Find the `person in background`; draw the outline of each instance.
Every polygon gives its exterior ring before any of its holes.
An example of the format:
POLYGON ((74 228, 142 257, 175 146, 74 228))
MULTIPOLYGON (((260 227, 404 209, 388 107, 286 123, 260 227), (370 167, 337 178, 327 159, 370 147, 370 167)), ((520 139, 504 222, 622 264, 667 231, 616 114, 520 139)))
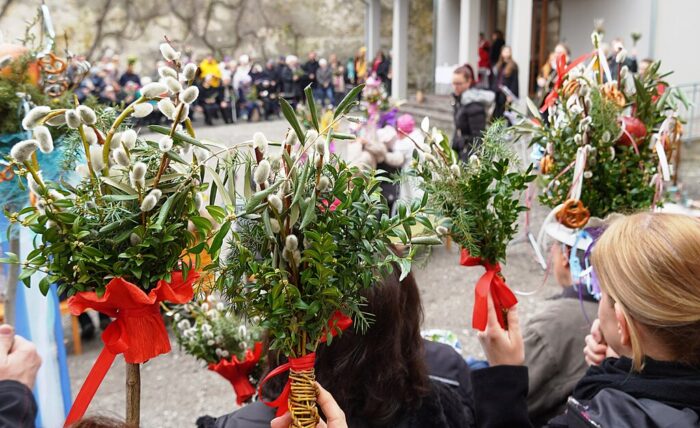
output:
POLYGON ((334 101, 333 80, 333 71, 324 57, 319 62, 319 67, 316 74, 316 86, 314 90, 314 96, 317 102, 323 106, 328 104, 333 105, 334 101))
POLYGON ((530 419, 536 425, 542 425, 565 410, 567 399, 572 393, 577 382, 585 373, 587 366, 580 353, 585 344, 585 337, 590 329, 591 320, 595 319, 598 306, 597 300, 590 294, 580 278, 573 279, 570 262, 572 250, 580 266, 586 266, 583 262, 585 250, 592 242, 588 239, 577 241, 575 233, 557 222, 547 225, 545 232, 556 241, 552 244, 551 267, 554 278, 561 288, 561 293, 542 302, 523 328, 523 339, 525 351, 525 364, 529 370, 527 401, 530 419))
POLYGON ((489 80, 491 72, 490 51, 490 45, 483 32, 480 32, 479 35, 478 58, 479 56, 478 65, 478 69, 479 85, 483 87, 489 80))
POLYGON ((455 129, 452 140, 452 147, 463 161, 468 161, 473 151, 475 140, 480 137, 487 125, 489 116, 494 104, 495 95, 492 91, 475 88, 475 76, 471 65, 466 64, 455 69, 452 80, 453 92, 453 112, 455 129))
POLYGON ((211 74, 204 76, 200 87, 200 91, 198 99, 199 106, 202 108, 205 120, 205 124, 210 126, 213 125, 213 119, 219 117, 221 105, 224 101, 223 96, 223 88, 221 87, 217 77, 211 74))
POLYGON ((246 103, 243 94, 242 82, 251 79, 249 74, 251 69, 250 64, 250 57, 244 54, 239 56, 237 68, 234 74, 232 83, 237 101, 235 105, 236 109, 236 117, 243 117, 244 113, 242 110, 242 106, 246 103))
POLYGON ((41 358, 33 344, 20 336, 16 336, 12 327, 6 324, 0 324, 0 427, 33 427, 37 412, 37 405, 32 392, 36 379, 37 373, 41 365, 41 358))
POLYGON ((491 88, 496 95, 496 105, 493 115, 493 119, 502 118, 509 104, 513 102, 512 96, 519 97, 518 67, 512 57, 512 51, 510 46, 503 46, 500 57, 494 68, 494 72, 492 76, 492 81, 491 88))
POLYGON ((317 78, 316 74, 319 67, 319 63, 317 59, 317 55, 315 51, 311 51, 308 55, 308 61, 302 65, 302 69, 305 73, 301 80, 302 94, 303 97, 303 89, 310 85, 311 85, 312 89, 316 89, 317 85, 317 78))
POLYGON ((300 74, 301 71, 299 65, 298 58, 293 55, 288 55, 285 60, 285 64, 281 67, 279 75, 281 83, 281 96, 284 98, 295 108, 300 100, 301 93, 300 74))
POLYGON ((214 57, 213 53, 211 51, 205 59, 200 62, 199 67, 201 74, 202 78, 206 78, 208 76, 212 76, 217 77, 215 81, 216 85, 220 84, 221 76, 222 78, 220 67, 219 69, 219 64, 214 57))
POLYGON ((358 51, 354 61, 355 79, 355 86, 365 82, 368 76, 368 71, 367 66, 366 55, 367 51, 365 47, 361 47, 358 51))
POLYGON ((553 88, 557 75, 557 59, 560 55, 564 55, 565 59, 565 63, 569 64, 570 58, 570 52, 568 47, 562 43, 558 43, 550 54, 546 63, 542 65, 542 66, 536 80, 537 84, 535 103, 538 107, 542 105, 546 97, 553 88))
POLYGON ((235 103, 235 98, 233 89, 232 85, 232 81, 230 77, 222 79, 221 90, 221 96, 220 109, 223 119, 226 124, 232 124, 235 122, 233 116, 233 107, 235 103))
POLYGON ((617 60, 617 56, 621 54, 622 51, 625 51, 623 54, 625 58, 622 62, 622 66, 626 66, 629 72, 636 73, 638 72, 638 65, 635 52, 627 52, 624 47, 622 39, 618 37, 611 42, 611 51, 608 57, 608 63, 610 70, 612 79, 617 81, 620 67, 620 65, 617 60))
POLYGON ((357 79, 355 66, 356 62, 354 57, 350 57, 347 61, 346 66, 345 80, 346 84, 352 85, 353 86, 357 84, 357 79))
MULTIPOLYGON (((619 357, 604 358, 600 364, 591 366, 575 387, 567 405, 567 413, 558 416, 548 423, 553 427, 697 427, 700 423, 700 220, 685 215, 642 212, 615 220, 597 241, 591 255, 593 282, 599 286, 602 295, 598 309, 600 344, 612 348, 619 357)), ((515 306, 507 312, 507 331, 500 326, 490 294, 488 300, 489 312, 486 330, 477 334, 492 367, 472 372, 477 427, 532 427, 528 418, 526 401, 528 368, 524 366, 524 347, 515 306)))
POLYGON ((125 72, 120 76, 119 81, 119 85, 123 88, 126 86, 128 82, 133 82, 139 87, 141 86, 141 82, 140 77, 135 71, 135 64, 137 60, 135 57, 129 57, 127 63, 127 67, 125 72))
POLYGON ((495 30, 492 34, 492 42, 490 47, 489 56, 489 61, 491 66, 495 65, 499 60, 501 55, 501 51, 505 43, 503 32, 500 30, 495 30))
POLYGON ((334 95, 334 99, 331 104, 337 105, 340 100, 344 95, 346 91, 346 83, 345 76, 346 72, 345 67, 337 58, 336 54, 331 54, 329 57, 329 66, 331 67, 333 75, 333 83, 332 83, 334 95))

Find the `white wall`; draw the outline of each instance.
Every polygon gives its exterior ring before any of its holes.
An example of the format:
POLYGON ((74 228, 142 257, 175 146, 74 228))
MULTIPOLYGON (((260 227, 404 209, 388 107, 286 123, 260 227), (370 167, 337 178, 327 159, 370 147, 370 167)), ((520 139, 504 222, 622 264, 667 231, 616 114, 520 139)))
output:
POLYGON ((631 32, 640 32, 642 37, 637 46, 638 56, 642 58, 647 57, 650 51, 650 31, 652 0, 562 0, 561 29, 561 39, 571 48, 574 58, 592 49, 590 36, 594 28, 594 20, 601 18, 604 19, 605 36, 604 41, 609 42, 618 37, 622 37, 629 50, 633 44, 630 36, 631 32))
POLYGON ((658 6, 656 39, 654 48, 655 56, 662 61, 662 69, 675 71, 668 79, 673 84, 678 84, 700 82, 700 0, 658 0, 658 6))
POLYGON ((700 81, 700 49, 696 44, 700 37, 700 1, 696 0, 562 0, 561 39, 571 48, 573 57, 583 54, 591 49, 590 35, 594 27, 594 19, 604 18, 605 41, 609 42, 618 36, 623 39, 628 50, 632 48, 631 32, 640 32, 642 37, 637 46, 637 58, 641 59, 651 56, 662 61, 662 70, 675 70, 674 74, 668 78, 673 85, 700 81), (657 12, 652 18, 655 3, 657 12))

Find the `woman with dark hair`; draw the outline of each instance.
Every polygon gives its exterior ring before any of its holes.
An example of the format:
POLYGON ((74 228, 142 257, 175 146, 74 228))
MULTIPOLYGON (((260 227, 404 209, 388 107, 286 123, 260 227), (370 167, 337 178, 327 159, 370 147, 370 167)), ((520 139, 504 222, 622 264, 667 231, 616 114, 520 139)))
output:
POLYGON ((514 97, 519 97, 518 67, 512 57, 512 51, 510 46, 503 46, 500 57, 494 68, 492 76, 491 88, 496 93, 496 98, 495 109, 493 115, 494 118, 502 118, 506 110, 506 106, 512 102, 514 97))
POLYGON ((493 105, 495 96, 493 92, 476 88, 476 83, 474 71, 470 65, 466 64, 455 69, 452 80, 453 90, 453 102, 455 130, 452 141, 452 147, 463 161, 467 161, 473 151, 474 141, 481 136, 487 125, 489 113, 493 105))
MULTIPOLYGON (((328 347, 322 345, 317 352, 315 369, 317 381, 330 392, 345 413, 349 427, 416 427, 465 427, 473 424, 471 390, 468 367, 460 355, 447 345, 423 340, 419 332, 423 314, 419 291, 412 273, 399 282, 399 268, 395 267, 382 283, 366 291, 367 306, 363 309, 371 315, 373 322, 364 334, 349 328, 328 347)), ((235 428, 269 427, 275 410, 258 401, 220 418, 198 421, 200 427, 235 428)), ((263 390, 264 399, 269 400, 278 397, 288 377, 281 374, 267 382, 263 390)), ((272 369, 285 361, 271 352, 268 359, 272 369)))

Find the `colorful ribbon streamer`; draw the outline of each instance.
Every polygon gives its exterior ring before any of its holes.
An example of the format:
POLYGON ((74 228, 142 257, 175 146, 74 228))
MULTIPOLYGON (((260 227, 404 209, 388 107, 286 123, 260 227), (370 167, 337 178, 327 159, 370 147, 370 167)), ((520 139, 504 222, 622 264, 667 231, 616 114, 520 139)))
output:
POLYGON ((557 56, 556 63, 556 68, 557 78, 554 86, 551 92, 547 96, 540 110, 543 114, 551 106, 555 103, 559 96, 559 91, 564 81, 565 76, 574 68, 592 56, 596 51, 588 53, 581 56, 572 62, 567 67, 566 60, 566 55, 562 53, 557 56))
POLYGON ((460 264, 464 266, 476 266, 480 265, 485 267, 486 271, 477 282, 475 289, 475 302, 472 319, 472 327, 483 332, 486 328, 488 317, 488 294, 491 293, 496 311, 499 323, 503 328, 507 328, 504 316, 504 311, 512 307, 517 303, 517 299, 513 293, 508 287, 500 274, 501 268, 498 263, 492 264, 478 257, 473 257, 466 249, 462 249, 460 260, 460 264))
MULTIPOLYGON (((262 400, 262 386, 270 379, 291 369, 296 372, 310 370, 314 368, 315 358, 315 353, 311 353, 298 358, 290 358, 288 362, 272 370, 268 374, 260 383, 258 387, 258 395, 263 403, 270 407, 277 408, 276 416, 280 416, 288 411, 288 400, 291 387, 291 380, 287 381, 283 390, 278 398, 270 402, 262 400)), ((335 337, 339 331, 343 331, 351 326, 352 322, 351 318, 339 311, 336 311, 328 322, 328 327, 331 335, 335 337)), ((321 339, 322 344, 326 342, 325 333, 321 339)))
POLYGON ((262 352, 262 342, 256 342, 253 350, 247 348, 245 356, 241 362, 235 354, 230 360, 222 359, 216 364, 209 364, 208 369, 217 373, 229 381, 233 388, 236 395, 236 401, 239 406, 249 400, 255 393, 255 389, 251 383, 249 377, 261 358, 262 352))
POLYGON ((72 314, 77 316, 88 309, 94 309, 115 319, 102 334, 102 339, 105 345, 94 364, 74 402, 65 422, 64 426, 68 426, 82 418, 101 383, 114 361, 117 355, 123 353, 125 361, 132 364, 142 363, 171 350, 168 334, 159 311, 159 302, 164 301, 180 304, 188 302, 193 298, 193 284, 199 277, 199 273, 190 271, 187 279, 183 279, 181 272, 173 272, 170 283, 160 280, 155 288, 147 294, 139 287, 121 278, 112 279, 105 288, 104 296, 100 297, 94 292, 81 292, 69 298, 68 304, 72 314))

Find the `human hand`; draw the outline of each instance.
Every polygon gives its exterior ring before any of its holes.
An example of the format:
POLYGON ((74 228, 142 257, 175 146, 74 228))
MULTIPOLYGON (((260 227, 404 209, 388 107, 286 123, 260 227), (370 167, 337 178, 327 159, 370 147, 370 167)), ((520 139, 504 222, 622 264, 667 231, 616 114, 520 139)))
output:
POLYGON ((9 325, 3 323, 0 327, 0 380, 14 380, 26 385, 29 389, 33 388, 38 370, 41 364, 41 359, 36 349, 35 345, 20 336, 15 336, 13 328, 9 325))
POLYGON ((583 351, 585 360, 589 366, 601 364, 604 359, 608 357, 618 357, 617 353, 610 347, 607 344, 600 329, 600 323, 599 319, 595 319, 591 327, 590 334, 585 337, 585 345, 583 351))
MULTIPOLYGON (((320 384, 316 383, 319 392, 316 400, 321 410, 326 417, 327 421, 320 420, 316 428, 346 428, 348 427, 344 413, 332 396, 328 391, 323 388, 320 384)), ((287 428, 291 426, 292 419, 291 414, 288 412, 282 416, 276 418, 271 421, 271 428, 287 428)))
POLYGON ((512 307, 507 311, 507 320, 508 330, 504 330, 499 323, 492 297, 489 292, 488 299, 488 318, 486 330, 477 334, 478 338, 485 353, 488 361, 491 366, 505 365, 523 365, 525 357, 523 340, 518 319, 516 306, 512 307))

